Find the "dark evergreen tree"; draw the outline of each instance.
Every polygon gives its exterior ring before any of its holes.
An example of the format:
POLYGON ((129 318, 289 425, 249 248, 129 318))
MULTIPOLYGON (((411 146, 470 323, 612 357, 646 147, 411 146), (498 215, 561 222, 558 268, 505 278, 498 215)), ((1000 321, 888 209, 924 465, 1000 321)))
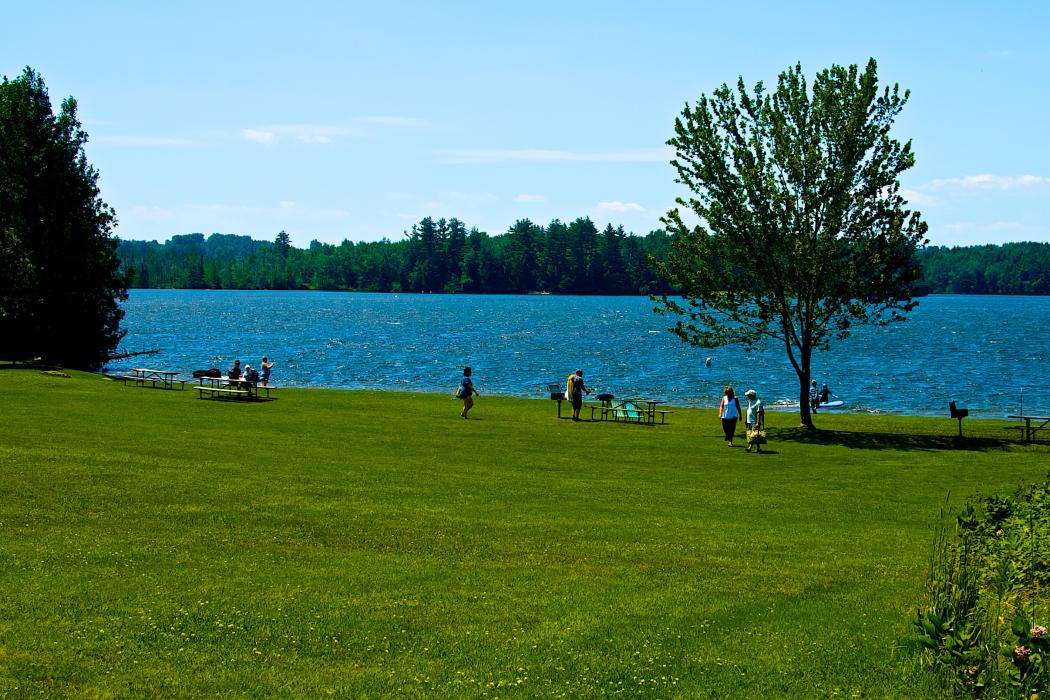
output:
POLYGON ((597 252, 598 231, 592 220, 587 217, 581 217, 570 223, 568 229, 569 249, 572 253, 567 261, 570 284, 566 291, 575 294, 598 294, 598 281, 600 277, 600 261, 597 252))
POLYGON ((601 236, 600 245, 600 288, 607 294, 625 294, 629 292, 637 293, 637 287, 630 291, 624 263, 622 246, 626 238, 626 234, 622 226, 615 228, 608 223, 601 236))
POLYGON ((416 292, 438 292, 443 289, 439 277, 440 263, 439 256, 440 246, 437 227, 432 217, 424 217, 418 226, 412 226, 412 232, 407 239, 409 243, 406 262, 406 282, 408 290, 416 292))
POLYGON ((115 251, 117 242, 111 233, 116 220, 112 209, 100 198, 97 172, 88 162, 83 148, 88 138, 78 119, 75 99, 66 98, 55 116, 43 79, 28 67, 20 77, 0 83, 0 271, 6 273, 0 299, 0 355, 12 358, 40 357, 46 362, 74 368, 95 369, 103 365, 122 339, 120 302, 126 299, 127 277, 121 273, 115 251))
POLYGON ((286 259, 292 247, 289 234, 282 229, 275 238, 274 249, 279 258, 286 259))
POLYGON ((469 293, 478 293, 483 291, 481 268, 483 264, 483 256, 482 251, 484 235, 476 228, 472 228, 467 236, 462 269, 462 291, 469 293))
POLYGON ((448 293, 455 293, 463 290, 465 282, 465 252, 467 240, 467 234, 465 224, 456 218, 452 218, 447 224, 444 246, 444 266, 447 271, 448 278, 443 290, 448 293))
POLYGON ((508 291, 521 293, 538 290, 538 251, 540 247, 542 230, 527 219, 517 220, 505 235, 506 250, 505 263, 508 274, 507 287, 508 291))
POLYGON ((572 275, 571 270, 572 252, 570 248, 568 227, 558 219, 553 219, 548 226, 544 248, 540 258, 540 269, 539 274, 542 290, 554 293, 567 293, 571 288, 572 275))

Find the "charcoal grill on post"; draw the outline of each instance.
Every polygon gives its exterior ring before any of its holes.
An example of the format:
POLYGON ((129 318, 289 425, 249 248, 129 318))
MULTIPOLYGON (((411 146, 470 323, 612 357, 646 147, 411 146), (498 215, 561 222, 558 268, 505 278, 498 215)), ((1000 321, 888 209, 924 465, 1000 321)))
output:
POLYGON ((565 392, 564 385, 555 383, 556 384, 547 384, 546 387, 550 395, 550 400, 558 402, 558 418, 561 418, 561 403, 565 398, 565 392))

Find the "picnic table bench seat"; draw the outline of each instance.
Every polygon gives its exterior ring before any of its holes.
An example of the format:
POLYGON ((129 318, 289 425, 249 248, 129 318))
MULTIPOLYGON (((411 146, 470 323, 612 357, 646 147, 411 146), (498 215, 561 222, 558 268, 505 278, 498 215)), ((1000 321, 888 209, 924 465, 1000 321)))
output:
POLYGON ((204 398, 206 394, 211 398, 236 398, 261 399, 260 392, 265 393, 266 400, 270 398, 270 393, 275 387, 269 386, 255 385, 250 388, 242 387, 207 385, 202 385, 194 387, 199 393, 199 398, 204 398))
POLYGON ((209 386, 198 386, 194 387, 199 393, 199 398, 203 398, 205 394, 209 394, 211 398, 222 397, 234 397, 238 398, 251 396, 250 390, 246 389, 224 388, 209 386))
POLYGON ((670 410, 653 409, 654 415, 659 415, 661 424, 666 422, 666 416, 674 412, 670 410))

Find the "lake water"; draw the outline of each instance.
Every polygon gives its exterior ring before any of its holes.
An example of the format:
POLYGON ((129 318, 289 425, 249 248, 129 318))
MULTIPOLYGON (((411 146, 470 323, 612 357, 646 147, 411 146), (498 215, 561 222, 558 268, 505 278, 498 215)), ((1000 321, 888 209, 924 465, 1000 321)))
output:
MULTIPOLYGON (((653 302, 640 297, 601 297, 371 294, 361 293, 152 290, 132 290, 125 307, 127 334, 120 351, 159 349, 159 354, 112 362, 109 372, 136 366, 153 366, 185 372, 213 367, 228 368, 235 357, 258 368, 262 354, 274 360, 273 385, 452 393, 466 364, 471 365, 481 394, 545 398, 544 388, 582 367, 589 387, 624 397, 655 397, 681 406, 715 406, 725 385, 757 389, 768 404, 797 404, 797 380, 781 346, 750 354, 734 347, 706 350, 688 347, 667 330, 672 320, 652 312, 653 302)), ((864 327, 815 358, 814 372, 852 411, 945 416, 950 399, 979 416, 1000 417, 1024 409, 1046 413, 1050 406, 1050 297, 933 296, 923 299, 908 321, 880 328, 864 327)))

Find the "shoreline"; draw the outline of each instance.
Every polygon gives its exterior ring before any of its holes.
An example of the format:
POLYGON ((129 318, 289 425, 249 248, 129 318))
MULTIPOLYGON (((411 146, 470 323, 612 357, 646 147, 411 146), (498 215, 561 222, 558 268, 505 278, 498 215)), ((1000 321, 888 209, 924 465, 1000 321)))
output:
MULTIPOLYGON (((393 389, 382 387, 347 387, 316 385, 309 386, 272 383, 268 386, 273 390, 327 391, 375 393, 432 396, 444 396, 446 392, 440 391, 393 389)), ((956 425, 955 420, 950 417, 946 406, 943 416, 939 412, 923 413, 906 413, 902 412, 855 409, 850 409, 847 405, 840 408, 813 414, 818 420, 826 416, 888 418, 923 418, 952 420, 952 425, 956 425)), ((1020 422, 1005 415, 999 417, 971 411, 966 420, 995 421, 1014 424, 1020 422)), ((484 394, 481 399, 488 397, 554 402, 548 398, 516 394, 493 392, 484 394)), ((713 401, 711 406, 701 405, 676 404, 669 399, 664 405, 677 410, 716 411, 717 401, 713 401)), ((766 411, 780 415, 797 414, 799 405, 788 405, 771 403, 766 405, 766 411)), ((122 381, 122 375, 99 371, 93 374, 110 381, 122 381)), ((41 369, 36 366, 22 366, 8 365, 13 369, 41 369)), ((640 397, 628 396, 626 400, 638 401, 644 399, 640 397)), ((453 392, 449 391, 448 396, 454 399, 453 392)), ((185 380, 190 386, 193 378, 185 380)), ((585 402, 585 408, 593 402, 585 402)))

